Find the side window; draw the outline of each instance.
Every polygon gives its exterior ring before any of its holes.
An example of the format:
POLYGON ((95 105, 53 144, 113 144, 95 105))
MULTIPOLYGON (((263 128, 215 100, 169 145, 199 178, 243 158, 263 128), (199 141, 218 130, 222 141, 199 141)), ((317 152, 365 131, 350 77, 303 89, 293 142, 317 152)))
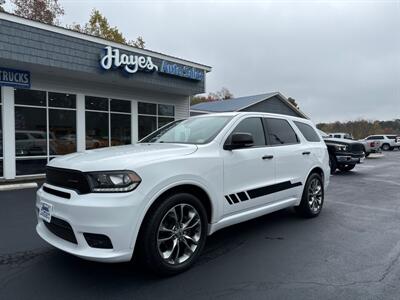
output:
POLYGON ((383 140, 385 138, 382 136, 376 136, 376 139, 383 140))
POLYGON ((254 146, 266 146, 264 130, 262 122, 260 118, 252 117, 254 118, 248 118, 244 120, 241 121, 233 131, 228 139, 229 142, 233 133, 248 133, 252 135, 253 137, 254 142, 254 146))
POLYGON ((339 135, 334 135, 334 138, 341 138, 341 136, 339 135))
POLYGON ((282 119, 268 118, 264 118, 264 122, 265 122, 269 140, 270 145, 280 145, 295 144, 299 142, 297 136, 295 132, 291 126, 286 120, 282 119))
POLYGON ((375 136, 370 136, 366 139, 368 140, 372 140, 376 138, 375 136))
POLYGON ((307 141, 312 142, 320 142, 320 139, 318 135, 313 128, 309 125, 301 122, 295 121, 294 122, 295 124, 307 141))

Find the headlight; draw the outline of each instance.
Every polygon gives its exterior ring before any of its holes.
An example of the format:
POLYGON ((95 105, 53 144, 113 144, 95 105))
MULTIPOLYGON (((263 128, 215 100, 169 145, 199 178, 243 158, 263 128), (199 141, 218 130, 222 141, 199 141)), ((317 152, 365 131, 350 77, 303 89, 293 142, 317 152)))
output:
POLYGON ((348 149, 347 145, 344 145, 336 144, 335 147, 337 151, 347 151, 348 149))
POLYGON ((106 172, 97 172, 87 173, 91 188, 92 192, 128 192, 133 190, 141 183, 141 179, 135 172, 129 171, 108 171, 106 172))

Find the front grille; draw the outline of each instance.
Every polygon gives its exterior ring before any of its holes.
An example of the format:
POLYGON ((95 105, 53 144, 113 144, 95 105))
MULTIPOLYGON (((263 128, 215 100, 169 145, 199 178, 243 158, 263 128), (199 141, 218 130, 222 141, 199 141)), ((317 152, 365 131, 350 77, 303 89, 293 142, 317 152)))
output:
POLYGON ((361 152, 365 149, 364 148, 363 144, 359 143, 353 143, 349 145, 349 150, 352 152, 361 152))
POLYGON ((90 187, 87 179, 83 172, 75 170, 66 169, 50 167, 46 167, 46 182, 52 185, 74 190, 80 194, 85 194, 90 193, 90 187))
POLYGON ((77 241, 72 228, 69 223, 65 221, 55 217, 52 217, 50 223, 43 221, 48 230, 58 237, 65 240, 75 244, 77 244, 77 241))

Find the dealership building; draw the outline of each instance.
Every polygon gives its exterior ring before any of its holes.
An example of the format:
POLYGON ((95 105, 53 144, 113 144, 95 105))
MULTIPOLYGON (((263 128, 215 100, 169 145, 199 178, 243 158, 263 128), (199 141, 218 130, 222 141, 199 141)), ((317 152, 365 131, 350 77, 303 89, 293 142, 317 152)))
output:
POLYGON ((152 51, 123 45, 56 26, 49 25, 4 13, 0 13, 0 171, 0 180, 9 180, 40 175, 44 174, 46 164, 53 158, 68 153, 103 147, 131 144, 171 121, 189 117, 191 95, 205 92, 205 76, 212 69, 208 66, 152 51))

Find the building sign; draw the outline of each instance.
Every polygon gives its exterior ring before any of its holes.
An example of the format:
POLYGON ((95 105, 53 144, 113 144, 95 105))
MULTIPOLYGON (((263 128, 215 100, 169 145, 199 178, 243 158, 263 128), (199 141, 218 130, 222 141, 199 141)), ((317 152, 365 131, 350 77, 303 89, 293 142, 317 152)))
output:
POLYGON ((157 71, 161 73, 199 81, 204 80, 204 71, 196 68, 169 62, 164 60, 163 60, 160 67, 153 63, 152 58, 148 56, 132 55, 121 53, 119 49, 113 48, 110 46, 104 47, 104 53, 100 60, 101 67, 106 70, 121 68, 129 74, 133 74, 139 71, 143 71, 148 72, 157 71))
POLYGON ((30 73, 29 71, 15 70, 16 69, 1 68, 0 66, 0 86, 2 85, 15 87, 24 88, 30 88, 31 84, 31 80, 30 73))
POLYGON ((131 74, 135 73, 139 70, 144 71, 158 71, 158 66, 153 63, 151 57, 147 56, 132 55, 128 55, 123 53, 120 53, 119 49, 113 49, 110 45, 105 48, 105 55, 101 58, 100 63, 101 67, 106 70, 113 68, 117 68, 122 67, 126 72, 131 74))
POLYGON ((167 74, 186 78, 200 81, 204 79, 204 71, 191 67, 177 64, 166 61, 162 61, 160 72, 163 73, 167 74))

